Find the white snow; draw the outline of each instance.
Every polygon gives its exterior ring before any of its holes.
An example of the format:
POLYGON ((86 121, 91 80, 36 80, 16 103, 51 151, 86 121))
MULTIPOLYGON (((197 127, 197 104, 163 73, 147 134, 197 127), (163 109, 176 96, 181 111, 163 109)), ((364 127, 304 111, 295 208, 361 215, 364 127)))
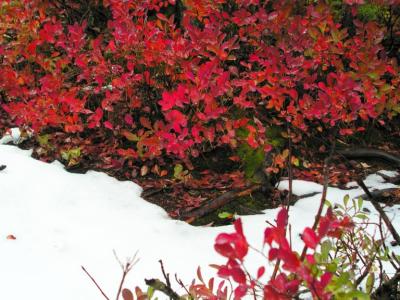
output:
MULTIPOLYGON (((135 265, 125 281, 125 287, 132 289, 136 286, 145 287, 144 278, 163 278, 158 261, 162 259, 167 272, 171 273, 172 281, 175 273, 187 284, 195 277, 197 266, 201 265, 204 278, 215 276, 215 271, 207 265, 226 261, 213 250, 214 238, 221 232, 232 232, 232 226, 214 228, 208 227, 194 227, 183 222, 170 219, 164 210, 140 198, 141 188, 131 182, 121 182, 105 174, 91 171, 86 174, 72 174, 65 171, 60 163, 45 164, 30 157, 31 152, 21 150, 14 146, 0 145, 0 164, 8 165, 0 174, 0 299, 15 300, 30 299, 53 300, 102 300, 102 296, 81 268, 82 265, 91 273, 109 297, 114 300, 121 275, 121 269, 113 254, 113 249, 122 261, 138 252, 139 262, 135 265), (16 241, 5 238, 11 234, 15 236, 16 241)), ((302 243, 297 234, 306 226, 311 226, 319 204, 320 194, 298 201, 290 210, 294 247, 301 249, 302 243)), ((256 248, 261 249, 266 220, 273 222, 278 209, 266 210, 264 215, 246 216, 242 217, 246 234, 250 243, 256 248)), ((346 190, 328 188, 328 199, 333 203, 341 203, 344 196, 348 194, 353 197, 363 194, 362 189, 346 190)), ((310 182, 295 180, 293 184, 294 193, 299 195, 322 190, 320 185, 310 182)), ((266 262, 252 250, 246 261, 249 270, 253 271, 266 262)), ((366 181, 368 187, 388 188, 394 185, 384 183, 379 175, 370 175, 366 181)), ((387 210, 394 223, 395 228, 400 228, 399 207, 395 206, 387 210)), ((377 215, 369 202, 364 203, 371 212, 371 218, 376 219, 377 215)), ((288 182, 281 182, 280 189, 287 187, 288 182)))
POLYGON ((11 143, 15 144, 19 144, 29 138, 33 136, 33 130, 29 128, 26 128, 25 133, 26 134, 22 134, 21 130, 17 127, 15 127, 7 130, 3 136, 0 140, 0 146, 1 144, 3 145, 11 143))

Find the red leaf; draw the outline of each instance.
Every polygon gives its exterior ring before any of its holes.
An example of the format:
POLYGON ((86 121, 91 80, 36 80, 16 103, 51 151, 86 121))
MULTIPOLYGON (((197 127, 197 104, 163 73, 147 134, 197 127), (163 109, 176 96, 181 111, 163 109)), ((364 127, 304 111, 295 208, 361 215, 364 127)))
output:
POLYGON ((245 284, 246 282, 246 276, 244 272, 240 267, 236 267, 231 269, 230 273, 234 281, 238 282, 236 283, 245 284))
POLYGON ((263 266, 259 268, 257 272, 257 279, 258 279, 263 276, 263 275, 265 272, 265 266, 264 268, 263 266))
POLYGON ((180 107, 184 107, 184 104, 190 103, 185 94, 186 89, 183 85, 179 85, 176 91, 174 91, 171 93, 166 91, 162 93, 162 98, 163 99, 158 102, 162 108, 163 111, 169 110, 173 108, 175 106, 180 107))
POLYGON ((103 110, 101 108, 97 108, 94 114, 91 115, 88 119, 88 128, 93 128, 98 127, 103 116, 103 110))
POLYGON ((286 209, 284 208, 283 208, 279 211, 276 222, 277 223, 277 227, 280 228, 286 227, 288 218, 288 213, 286 209))
POLYGON ((129 114, 125 114, 125 115, 124 119, 127 124, 131 126, 133 125, 133 119, 131 115, 129 114))
POLYGON ((317 246, 319 242, 319 239, 316 234, 311 228, 307 227, 304 231, 302 235, 302 239, 307 247, 313 249, 315 249, 317 246))
POLYGON ((328 272, 324 273, 321 277, 320 284, 321 282, 322 288, 325 288, 330 282, 333 276, 333 274, 328 272))
POLYGON ((244 237, 243 229, 242 224, 242 222, 240 218, 238 219, 234 222, 234 227, 237 233, 242 236, 244 237))
POLYGON ((282 268, 292 272, 296 272, 301 263, 298 257, 295 253, 290 250, 280 249, 278 253, 278 257, 285 263, 282 266, 282 268))
POLYGON ((235 299, 240 299, 246 295, 247 291, 247 289, 248 289, 246 285, 240 285, 235 289, 234 293, 235 295, 235 299))
POLYGON ((168 122, 171 123, 172 129, 174 129, 177 133, 181 133, 182 129, 180 129, 186 127, 187 123, 187 119, 185 115, 183 115, 180 111, 176 110, 171 110, 165 114, 165 117, 168 122))
POLYGON ((109 121, 105 121, 104 123, 103 121, 103 125, 107 128, 111 130, 113 130, 113 126, 109 121))
POLYGON ((276 259, 277 259, 279 253, 279 249, 275 248, 272 248, 269 250, 268 259, 271 261, 275 260, 276 259))

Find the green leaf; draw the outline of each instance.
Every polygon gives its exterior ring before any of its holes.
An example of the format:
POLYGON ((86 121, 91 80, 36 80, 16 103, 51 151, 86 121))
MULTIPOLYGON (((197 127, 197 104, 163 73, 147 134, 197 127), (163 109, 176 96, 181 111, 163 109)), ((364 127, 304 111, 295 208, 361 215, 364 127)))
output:
POLYGON ((375 80, 379 79, 379 74, 375 72, 370 72, 366 74, 372 79, 375 80))
POLYGON ((366 285, 366 291, 369 295, 371 293, 374 286, 375 278, 374 273, 372 272, 370 272, 367 278, 366 285))
POLYGON ((78 147, 79 148, 75 148, 68 151, 71 158, 76 158, 80 157, 81 153, 81 149, 78 147))
POLYGON ((358 209, 361 210, 363 205, 363 199, 364 198, 360 197, 358 199, 358 209))
POLYGON ((234 214, 227 212, 222 212, 218 214, 218 217, 221 219, 232 219, 234 215, 234 214))
POLYGON ((400 113, 400 105, 396 105, 391 108, 395 111, 395 112, 400 113))
POLYGON ((293 158, 292 161, 293 165, 295 165, 297 167, 301 166, 300 165, 300 160, 297 158, 293 158))
POLYGON ((147 295, 148 299, 152 299, 152 298, 154 294, 154 288, 150 286, 148 286, 147 293, 147 295))
POLYGON ((331 263, 326 266, 326 270, 331 273, 335 273, 337 269, 337 264, 333 262, 331 263))
POLYGON ((69 160, 69 156, 67 151, 62 151, 61 154, 62 159, 68 161, 69 160))
POLYGON ((338 30, 331 30, 331 34, 334 42, 337 43, 339 40, 340 39, 339 32, 338 30))
POLYGON ((370 296, 363 292, 361 291, 355 290, 348 293, 347 294, 345 299, 351 300, 355 299, 360 300, 370 300, 370 296))
POLYGON ((182 177, 183 167, 181 164, 176 164, 174 168, 174 178, 179 179, 182 177))
POLYGON ((329 257, 329 252, 332 248, 332 244, 330 240, 325 240, 321 245, 321 258, 323 262, 327 262, 329 257))
POLYGON ((39 135, 37 136, 37 140, 39 143, 41 147, 43 147, 48 146, 49 142, 49 135, 47 134, 43 134, 45 135, 39 135))
POLYGON ((240 127, 240 128, 236 130, 236 136, 240 138, 247 138, 249 134, 249 130, 243 127, 240 127))
POLYGON ((80 157, 81 155, 81 150, 79 146, 78 148, 74 148, 67 150, 61 151, 61 156, 64 160, 69 161, 73 159, 76 159, 80 157))
POLYGON ((137 135, 130 132, 126 130, 122 133, 126 139, 133 142, 138 142, 140 139, 137 135))
MULTIPOLYGON (((237 153, 241 160, 242 160, 245 174, 246 177, 250 179, 251 178, 255 175, 256 171, 262 168, 265 157, 265 156, 264 152, 262 148, 253 149, 247 144, 241 144, 238 148, 237 153)), ((256 180, 259 178, 253 178, 256 180)))
POLYGON ((350 197, 347 193, 344 197, 343 202, 344 202, 344 206, 347 207, 349 199, 350 199, 350 197))
POLYGON ((363 220, 367 220, 368 218, 368 216, 362 213, 358 213, 360 214, 357 214, 353 217, 363 220))

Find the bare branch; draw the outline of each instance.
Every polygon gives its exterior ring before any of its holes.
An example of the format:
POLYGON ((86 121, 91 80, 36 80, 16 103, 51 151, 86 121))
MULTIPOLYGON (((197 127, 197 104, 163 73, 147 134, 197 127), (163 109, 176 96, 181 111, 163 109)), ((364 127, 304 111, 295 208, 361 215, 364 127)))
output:
POLYGON ((125 279, 127 275, 131 270, 133 267, 139 260, 137 257, 138 251, 129 259, 127 261, 124 265, 118 257, 114 249, 114 254, 121 267, 123 272, 119 287, 117 292, 116 299, 116 300, 120 300, 119 299, 122 289, 125 279))
MULTIPOLYGON (((320 220, 326 199, 327 192, 329 180, 329 168, 328 168, 334 152, 335 150, 335 142, 333 141, 330 151, 329 156, 325 159, 324 164, 324 170, 323 168, 324 176, 323 189, 319 207, 318 211, 315 217, 314 223, 312 229, 316 230, 320 220)), ((307 246, 304 246, 303 250, 301 254, 300 260, 303 261, 306 255, 307 251, 307 246)))
POLYGON ((97 288, 101 293, 106 300, 110 300, 110 299, 104 292, 96 281, 90 274, 82 265, 81 267, 82 269, 92 281, 95 285, 97 288))

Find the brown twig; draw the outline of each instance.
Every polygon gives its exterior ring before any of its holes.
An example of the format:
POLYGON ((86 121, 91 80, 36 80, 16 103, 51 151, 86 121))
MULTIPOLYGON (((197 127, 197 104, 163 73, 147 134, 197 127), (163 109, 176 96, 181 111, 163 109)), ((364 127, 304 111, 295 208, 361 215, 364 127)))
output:
POLYGON ((163 263, 162 259, 161 261, 160 259, 159 262, 161 267, 162 273, 166 281, 167 286, 170 288, 171 288, 171 285, 169 277, 169 273, 166 273, 165 270, 163 263))
MULTIPOLYGON (((289 212, 290 204, 292 200, 293 190, 292 191, 293 183, 293 175, 291 163, 292 155, 292 148, 290 132, 290 128, 288 126, 287 130, 288 132, 288 136, 289 152, 287 161, 288 173, 289 188, 288 195, 286 201, 284 204, 288 213, 290 213, 289 212)), ((278 259, 274 267, 274 269, 271 278, 275 279, 276 276, 280 266, 281 261, 282 260, 278 259)), ((288 223, 289 214, 287 214, 287 217, 286 224, 288 223)), ((287 230, 287 224, 285 228, 285 236, 287 230)))
MULTIPOLYGON (((329 155, 324 161, 324 165, 323 172, 324 174, 323 189, 321 197, 320 203, 312 228, 315 231, 319 223, 322 213, 323 209, 326 199, 327 192, 329 180, 329 176, 328 167, 333 155, 335 148, 335 142, 333 142, 330 151, 329 155)), ((305 245, 302 251, 301 255, 300 260, 303 261, 306 255, 308 247, 305 245)))
POLYGON ((373 263, 376 257, 377 253, 376 251, 373 256, 370 260, 363 273, 356 279, 355 283, 355 287, 358 287, 364 279, 369 273, 373 265, 373 263))
POLYGON ((90 274, 82 265, 81 267, 82 269, 92 281, 94 283, 97 288, 101 293, 105 299, 110 300, 110 299, 104 292, 96 281, 90 274))
POLYGON ((128 261, 124 264, 123 265, 117 256, 115 251, 114 250, 114 254, 116 258, 120 265, 123 272, 119 287, 117 292, 116 299, 117 300, 119 300, 120 295, 122 291, 122 289, 125 279, 127 275, 131 270, 136 263, 138 262, 137 255, 138 252, 136 252, 132 258, 128 259, 128 261))
POLYGON ((373 195, 369 190, 364 183, 362 179, 358 178, 357 183, 363 190, 368 197, 370 201, 374 207, 378 212, 379 213, 388 229, 397 243, 400 244, 400 237, 387 215, 373 195))
POLYGON ((175 279, 178 284, 185 290, 188 295, 192 294, 190 292, 184 284, 182 280, 178 278, 177 274, 175 274, 175 279))

